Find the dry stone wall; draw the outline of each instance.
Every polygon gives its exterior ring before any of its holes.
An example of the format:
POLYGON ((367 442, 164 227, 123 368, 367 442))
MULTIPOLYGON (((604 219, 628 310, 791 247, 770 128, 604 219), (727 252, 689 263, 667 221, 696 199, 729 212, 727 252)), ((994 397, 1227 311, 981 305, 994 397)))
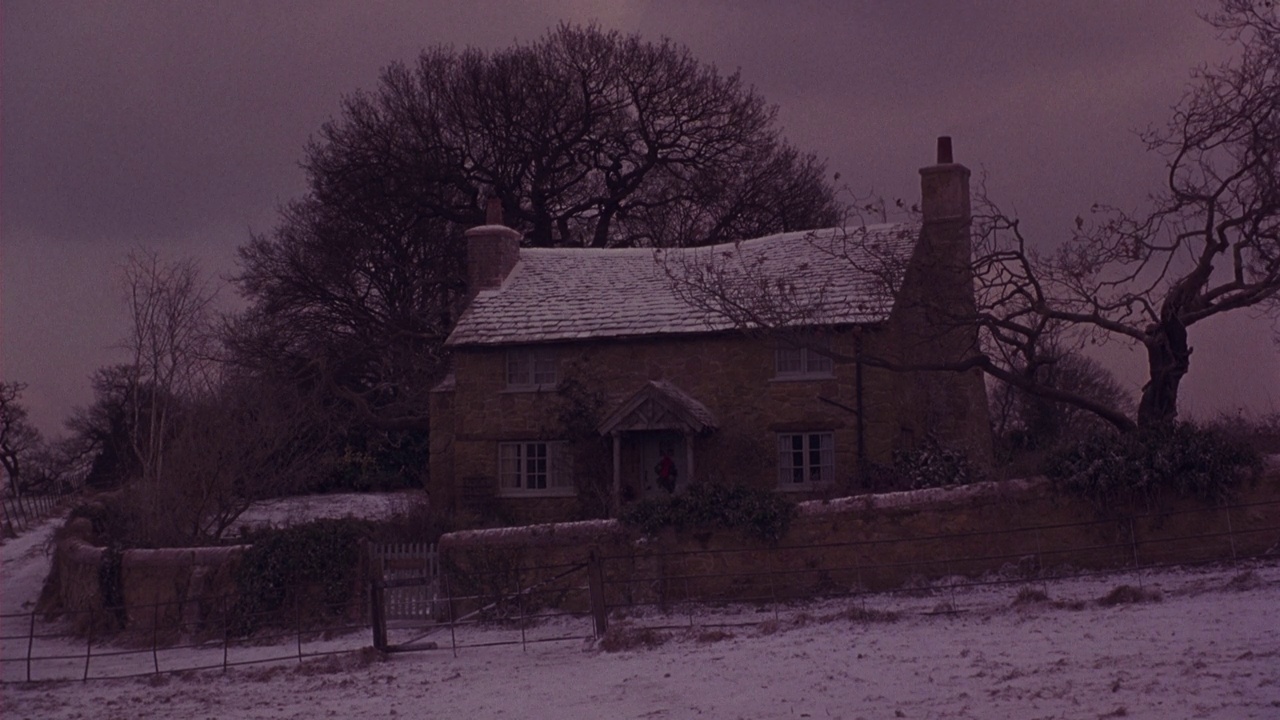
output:
POLYGON ((234 602, 236 566, 249 546, 242 545, 223 547, 126 550, 120 553, 118 589, 103 587, 104 569, 111 560, 108 549, 91 545, 92 527, 88 520, 81 518, 70 522, 56 547, 53 562, 54 581, 50 587, 53 595, 42 598, 42 611, 67 613, 78 630, 100 629, 149 631, 156 627, 197 632, 202 625, 218 624, 226 611, 234 602), (123 607, 111 607, 123 601, 123 607))
POLYGON ((1083 502, 1053 493, 1044 480, 1012 481, 801 503, 788 535, 777 545, 763 544, 735 531, 664 530, 656 537, 642 537, 613 520, 453 533, 442 538, 440 548, 453 572, 470 573, 477 553, 504 553, 509 562, 524 566, 526 579, 536 577, 535 566, 586 563, 592 551, 601 556, 609 606, 676 602, 687 599, 777 600, 821 594, 899 589, 947 577, 1019 579, 1091 570, 1224 560, 1280 552, 1280 470, 1274 469, 1256 486, 1246 491, 1236 508, 1207 507, 1191 502, 1169 504, 1158 512, 1119 513, 1105 518, 1083 502))

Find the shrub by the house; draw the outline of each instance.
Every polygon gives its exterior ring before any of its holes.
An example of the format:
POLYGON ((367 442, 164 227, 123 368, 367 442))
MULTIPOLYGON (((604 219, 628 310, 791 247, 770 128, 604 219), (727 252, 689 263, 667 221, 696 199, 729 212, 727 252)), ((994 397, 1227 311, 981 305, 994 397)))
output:
POLYGON ((773 492, 750 487, 709 483, 690 486, 687 493, 666 498, 645 500, 627 507, 620 516, 622 522, 651 535, 667 525, 682 530, 703 530, 726 529, 739 530, 749 536, 769 542, 775 542, 783 536, 789 526, 795 507, 793 503, 773 492))
POLYGON ((1137 504, 1153 507, 1163 498, 1194 498, 1207 503, 1229 501, 1245 483, 1257 477, 1262 467, 1260 456, 1248 446, 1231 440, 1216 432, 1186 422, 1125 433, 1100 433, 1089 437, 1050 458, 1045 472, 1062 490, 1086 499, 1100 509, 1137 504))

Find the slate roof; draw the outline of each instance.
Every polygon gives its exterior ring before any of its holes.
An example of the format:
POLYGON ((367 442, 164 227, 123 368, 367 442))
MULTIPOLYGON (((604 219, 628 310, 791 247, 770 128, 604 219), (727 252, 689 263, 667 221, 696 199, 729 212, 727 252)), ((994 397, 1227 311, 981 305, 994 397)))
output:
POLYGON ((892 291, 897 287, 918 234, 918 225, 891 224, 787 233, 708 247, 676 249, 521 249, 519 260, 500 288, 478 292, 446 342, 447 346, 520 344, 585 339, 714 332, 749 325, 869 324, 886 320, 892 305, 892 291))

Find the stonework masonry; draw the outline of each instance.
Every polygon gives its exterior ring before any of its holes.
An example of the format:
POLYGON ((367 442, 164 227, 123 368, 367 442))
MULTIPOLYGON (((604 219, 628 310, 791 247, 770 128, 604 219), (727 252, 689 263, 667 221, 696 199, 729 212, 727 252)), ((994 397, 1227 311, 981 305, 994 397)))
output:
MULTIPOLYGON (((979 351, 971 258, 969 169, 952 161, 950 139, 940 137, 936 164, 920 169, 922 224, 837 228, 781 234, 687 252, 684 261, 715 267, 720 258, 746 265, 746 273, 727 293, 759 291, 756 271, 820 304, 801 324, 824 337, 838 361, 828 377, 779 378, 774 353, 793 325, 769 328, 726 319, 680 294, 659 260, 685 251, 587 250, 520 250, 520 233, 503 226, 493 206, 486 225, 467 231, 470 305, 445 345, 453 352, 454 373, 431 395, 431 503, 466 524, 542 522, 603 517, 653 489, 640 487, 656 441, 679 447, 686 468, 679 482, 721 482, 823 497, 860 490, 869 463, 889 464, 895 451, 914 448, 927 439, 964 451, 979 464, 991 462, 992 443, 984 381, 979 370, 957 371, 979 351), (499 443, 560 443, 570 457, 573 486, 501 493, 499 443), (815 484, 782 485, 778 434, 831 433, 834 476, 815 484), (557 384, 507 388, 506 353, 521 348, 555 352, 558 364, 557 384), (634 418, 629 403, 650 381, 664 381, 674 404, 684 397, 711 412, 716 422, 681 423, 681 413, 652 406, 634 418), (832 314, 816 313, 827 293, 838 300, 832 314), (643 436, 671 430, 681 435, 679 443, 643 436), (605 417, 621 423, 592 432, 605 417), (832 239, 862 238, 845 246, 832 239)), ((811 464, 808 449, 792 454, 811 464)))
MULTIPOLYGON (((775 374, 775 343, 761 337, 737 333, 556 344, 561 383, 586 388, 598 399, 597 414, 607 415, 651 380, 666 380, 706 405, 717 417, 726 419, 721 428, 693 439, 694 481, 744 484, 764 489, 777 488, 777 432, 832 432, 836 481, 819 493, 847 493, 859 485, 858 367, 852 360, 858 335, 865 350, 875 351, 884 334, 868 327, 831 333, 833 353, 849 359, 835 364, 830 378, 781 380, 775 374)), ((458 350, 452 382, 433 395, 432 465, 430 487, 433 505, 461 510, 480 501, 515 523, 600 516, 605 509, 592 501, 610 479, 609 437, 567 436, 564 414, 577 410, 562 391, 512 391, 505 388, 506 347, 471 347, 458 350), (584 457, 574 467, 578 498, 499 497, 497 441, 572 441, 584 457)), ((900 432, 901 376, 883 369, 862 367, 862 442, 869 460, 886 463, 900 432)), ((621 463, 628 468, 639 464, 639 457, 627 452, 621 463)), ((592 427, 600 416, 580 424, 592 427)))

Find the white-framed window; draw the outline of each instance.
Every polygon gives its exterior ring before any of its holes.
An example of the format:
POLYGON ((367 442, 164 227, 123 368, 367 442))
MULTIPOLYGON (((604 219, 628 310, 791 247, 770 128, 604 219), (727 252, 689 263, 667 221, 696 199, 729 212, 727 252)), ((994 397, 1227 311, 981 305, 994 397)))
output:
POLYGON ((803 432, 801 433, 779 433, 778 438, 778 472, 780 489, 806 489, 834 482, 834 440, 832 432, 803 432))
POLYGON ((552 389, 558 383, 558 359, 554 349, 543 347, 525 347, 521 348, 511 348, 506 351, 506 385, 508 389, 552 389))
POLYGON ((775 351, 775 363, 776 377, 784 379, 793 378, 822 377, 832 377, 834 370, 834 364, 831 356, 816 349, 814 345, 802 346, 797 347, 789 344, 785 344, 777 347, 775 351))
POLYGON ((570 496, 575 493, 571 475, 567 470, 568 460, 565 443, 542 441, 499 442, 499 491, 505 495, 532 495, 570 496))

